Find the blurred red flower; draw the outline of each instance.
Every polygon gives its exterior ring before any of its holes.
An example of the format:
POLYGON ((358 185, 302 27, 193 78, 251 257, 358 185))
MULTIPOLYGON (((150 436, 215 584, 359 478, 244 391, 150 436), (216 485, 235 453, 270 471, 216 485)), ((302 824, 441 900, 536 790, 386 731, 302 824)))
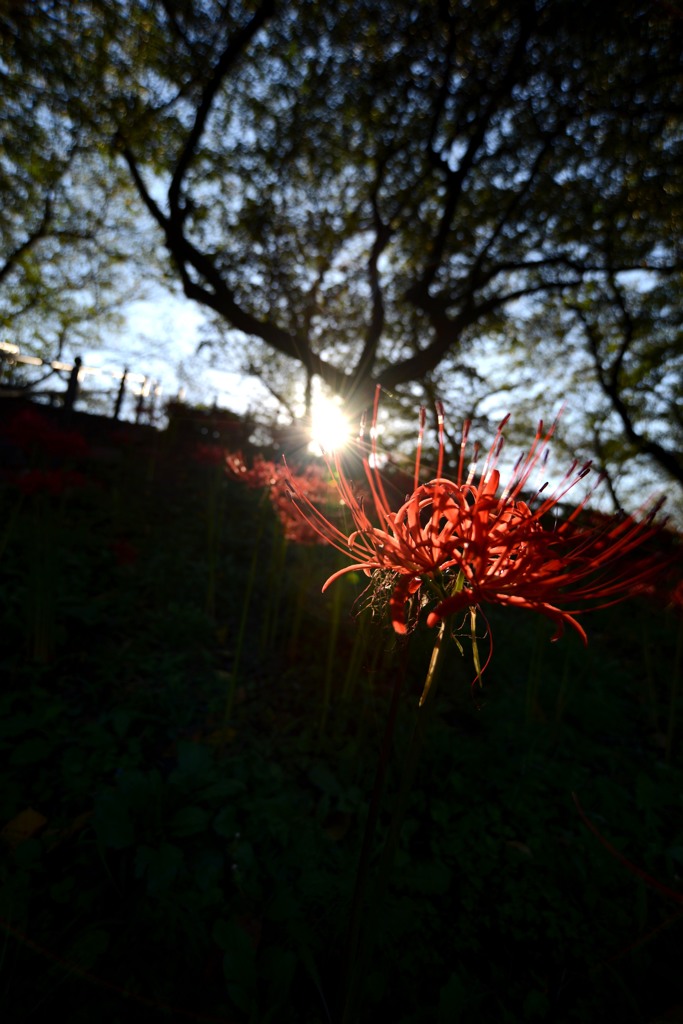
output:
POLYGON ((302 517, 297 506, 293 500, 293 493, 306 495, 308 501, 318 507, 322 506, 327 508, 327 515, 332 518, 336 518, 339 507, 339 498, 336 488, 330 482, 320 466, 316 464, 310 464, 295 475, 290 473, 284 465, 279 468, 276 482, 271 488, 269 494, 271 502, 281 522, 285 536, 290 541, 301 544, 319 544, 323 542, 319 532, 302 517), (294 484, 294 492, 292 488, 292 480, 294 484))
POLYGON ((277 481, 280 469, 271 461, 267 461, 260 455, 256 455, 252 461, 251 467, 248 466, 241 452, 234 453, 225 453, 225 460, 226 470, 232 478, 243 483, 248 487, 256 489, 266 487, 272 487, 277 481))
POLYGON ((4 432, 6 438, 26 453, 36 450, 50 456, 65 459, 79 459, 89 456, 89 446, 84 436, 75 430, 62 427, 55 418, 47 415, 34 408, 24 408, 13 417, 4 432))
MULTIPOLYGON (((557 640, 567 623, 586 641, 586 633, 575 617, 581 610, 613 604, 639 592, 658 569, 657 559, 650 554, 639 559, 632 557, 641 544, 660 529, 652 523, 659 504, 647 516, 602 517, 599 526, 585 527, 579 523, 590 493, 563 519, 559 503, 590 471, 590 464, 573 464, 556 490, 544 498, 544 484, 532 498, 522 499, 534 470, 544 466, 555 424, 545 432, 541 423, 529 451, 519 459, 503 490, 498 465, 507 417, 501 424, 476 480, 477 449, 471 467, 465 472, 469 424, 463 430, 458 467, 454 479, 443 477, 444 447, 443 412, 439 406, 439 454, 436 478, 420 485, 420 454, 425 417, 422 409, 412 492, 395 512, 390 506, 378 464, 374 428, 371 453, 362 460, 375 512, 373 522, 335 456, 337 489, 353 520, 356 529, 347 537, 320 511, 292 477, 289 482, 301 515, 318 534, 354 561, 327 579, 323 591, 343 573, 361 569, 391 591, 389 606, 392 625, 396 633, 407 633, 407 608, 412 598, 429 607, 427 623, 430 627, 461 611, 476 610, 486 603, 525 608, 543 615, 555 623, 557 640)), ((377 426, 378 390, 374 405, 373 428, 377 426)))
MULTIPOLYGON (((227 454, 225 459, 227 471, 231 477, 254 489, 266 488, 272 506, 282 525, 286 539, 301 544, 318 544, 323 542, 319 532, 302 517, 292 499, 293 493, 306 495, 309 502, 319 505, 329 505, 331 497, 339 505, 337 490, 327 479, 320 466, 313 462, 295 474, 284 465, 277 465, 259 455, 255 456, 250 468, 245 461, 241 452, 227 454)), ((333 511, 328 510, 329 515, 334 516, 333 511)))
POLYGON ((192 455, 195 461, 201 464, 208 465, 218 465, 222 464, 225 458, 225 453, 224 449, 216 445, 200 443, 195 446, 192 455))

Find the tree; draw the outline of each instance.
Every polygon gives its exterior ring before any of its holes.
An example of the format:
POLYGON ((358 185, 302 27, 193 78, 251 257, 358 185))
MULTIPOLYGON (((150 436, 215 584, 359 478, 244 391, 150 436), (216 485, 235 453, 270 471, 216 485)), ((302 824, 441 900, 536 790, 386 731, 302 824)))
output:
MULTIPOLYGON (((157 230, 186 296, 204 306, 233 344, 247 345, 252 366, 272 352, 344 396, 351 406, 366 406, 376 381, 391 389, 432 389, 448 373, 459 372, 465 387, 485 382, 525 320, 555 324, 552 365, 568 376, 567 329, 592 352, 595 385, 633 444, 656 457, 643 429, 629 433, 611 376, 604 358, 615 332, 602 321, 603 308, 619 329, 617 287, 628 310, 638 298, 636 271, 647 272, 651 287, 638 312, 638 337, 644 340, 671 302, 681 274, 683 58, 680 5, 669 0, 620 0, 609 7, 581 0, 301 0, 197 0, 67 4, 52 0, 53 27, 36 24, 36 33, 66 39, 80 20, 88 27, 89 58, 52 58, 51 79, 72 98, 71 115, 125 170, 157 230)), ((628 361, 640 365, 648 346, 630 341, 628 361)), ((632 422, 643 425, 653 414, 643 389, 644 408, 632 422)))
MULTIPOLYGON (((604 475, 614 509, 643 502, 643 496, 673 480, 683 484, 683 342, 683 318, 680 305, 681 276, 634 271, 587 277, 581 287, 562 295, 553 303, 537 303, 512 312, 504 336, 496 337, 490 347, 503 354, 504 379, 497 382, 501 393, 507 389, 507 404, 531 418, 564 405, 561 446, 594 462, 604 475)), ((490 385, 500 367, 489 373, 490 385)))
POLYGON ((3 124, 3 145, 0 167, 0 325, 3 335, 22 349, 47 359, 60 359, 65 348, 93 347, 104 331, 120 323, 122 308, 142 291, 135 277, 135 266, 150 265, 150 240, 140 233, 140 204, 121 169, 117 172, 75 104, 70 83, 79 58, 84 69, 94 53, 73 48, 73 41, 59 31, 62 4, 7 3, 0 5, 1 54, 0 71, 0 112, 3 124))

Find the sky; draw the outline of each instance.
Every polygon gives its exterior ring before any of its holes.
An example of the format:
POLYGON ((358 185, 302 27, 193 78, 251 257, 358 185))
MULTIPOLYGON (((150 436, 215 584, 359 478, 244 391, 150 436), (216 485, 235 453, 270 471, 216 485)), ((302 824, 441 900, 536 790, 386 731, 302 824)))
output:
POLYGON ((219 371, 208 367, 206 358, 197 353, 204 318, 200 309, 193 303, 167 293, 161 297, 131 304, 127 312, 125 326, 113 332, 102 345, 81 353, 84 366, 120 372, 126 367, 133 373, 141 374, 160 384, 162 403, 179 395, 180 388, 184 388, 185 399, 194 404, 214 404, 241 414, 261 404, 269 403, 270 395, 256 380, 235 372, 219 371))

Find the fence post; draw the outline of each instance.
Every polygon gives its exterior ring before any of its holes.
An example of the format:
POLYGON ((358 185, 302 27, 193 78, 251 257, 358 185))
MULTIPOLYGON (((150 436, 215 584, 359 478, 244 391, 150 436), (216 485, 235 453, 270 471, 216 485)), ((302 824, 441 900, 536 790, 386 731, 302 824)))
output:
POLYGON ((157 380, 153 382, 151 390, 148 412, 148 420, 151 426, 153 425, 156 417, 157 407, 157 403, 161 394, 161 383, 157 380))
POLYGON ((113 418, 115 421, 119 419, 122 404, 125 392, 125 388, 127 380, 127 376, 129 371, 127 367, 124 369, 117 395, 113 414, 113 418))
POLYGON ((65 413, 69 414, 73 409, 76 400, 78 396, 79 386, 79 377, 82 361, 81 356, 76 356, 70 374, 64 398, 63 405, 65 413))
POLYGON ((135 422, 138 424, 144 411, 145 399, 147 397, 149 390, 149 379, 145 377, 142 385, 136 406, 135 422))

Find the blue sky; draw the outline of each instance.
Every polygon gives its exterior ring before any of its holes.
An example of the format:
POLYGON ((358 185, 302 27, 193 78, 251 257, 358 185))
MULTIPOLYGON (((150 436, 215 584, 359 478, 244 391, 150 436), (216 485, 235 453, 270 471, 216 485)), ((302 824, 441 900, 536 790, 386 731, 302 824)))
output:
POLYGON ((203 312, 193 303, 167 293, 157 299, 134 302, 127 310, 125 328, 112 332, 102 345, 80 353, 85 366, 121 371, 126 365, 130 371, 143 374, 161 383, 163 400, 175 397, 181 386, 185 387, 187 401, 211 404, 215 399, 218 405, 240 413, 257 404, 269 401, 268 392, 253 379, 236 372, 210 370, 204 357, 195 355, 201 338, 200 330, 204 320, 203 312), (184 374, 178 375, 179 364, 184 366, 184 374))

